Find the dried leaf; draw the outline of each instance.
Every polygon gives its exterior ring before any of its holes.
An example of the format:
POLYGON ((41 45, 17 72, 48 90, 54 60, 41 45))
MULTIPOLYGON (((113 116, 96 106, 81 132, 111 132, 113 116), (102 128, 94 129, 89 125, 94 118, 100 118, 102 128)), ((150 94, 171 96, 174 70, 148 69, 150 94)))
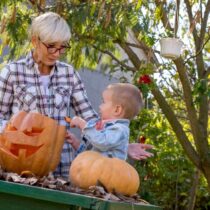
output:
POLYGON ((29 0, 32 5, 34 5, 36 2, 36 0, 29 0))
POLYGON ((3 19, 1 22, 1 26, 0 33, 3 33, 6 27, 6 18, 4 16, 3 19))
POLYGON ((17 183, 24 183, 25 182, 25 178, 22 178, 18 175, 14 173, 10 173, 10 175, 9 173, 7 179, 8 177, 8 182, 10 180, 17 183))
POLYGON ((38 181, 38 179, 34 177, 32 177, 27 179, 26 179, 24 184, 35 185, 38 181))
POLYGON ((10 22, 14 24, 16 20, 16 14, 17 10, 16 6, 14 6, 11 18, 10 17, 10 22))
POLYGON ((100 19, 101 15, 102 16, 105 5, 105 0, 103 0, 101 4, 98 12, 98 16, 97 19, 100 19))
POLYGON ((201 21, 201 12, 199 11, 197 11, 194 18, 195 22, 196 23, 200 23, 201 21))
POLYGON ((41 8, 45 8, 46 4, 46 1, 44 0, 39 0, 39 4, 41 8))
POLYGON ((104 28, 107 28, 111 20, 111 6, 110 6, 107 12, 105 22, 104 24, 104 28))
POLYGON ((107 194, 104 188, 100 186, 90 186, 89 188, 89 192, 91 192, 95 195, 101 196, 107 194))
POLYGON ((197 11, 193 19, 190 24, 190 25, 189 33, 192 33, 195 28, 196 24, 201 22, 201 12, 199 11, 197 11))
POLYGON ((109 193, 105 195, 107 196, 104 197, 105 200, 109 200, 120 201, 120 198, 119 198, 113 194, 109 193))
POLYGON ((57 1, 56 6, 56 13, 61 14, 62 14, 63 10, 64 10, 64 6, 62 2, 63 1, 57 1))
POLYGON ((45 178, 41 180, 40 178, 39 183, 39 185, 42 187, 55 189, 56 187, 56 180, 54 179, 55 180, 50 180, 45 177, 45 178))
POLYGON ((56 189, 56 185, 51 184, 50 183, 47 187, 51 189, 56 189))
POLYGON ((147 61, 150 62, 153 55, 152 53, 152 49, 150 49, 147 54, 147 61))
POLYGON ((195 27, 195 21, 193 20, 190 24, 189 34, 190 33, 192 33, 195 27))
POLYGON ((57 183, 61 183, 59 184, 64 185, 68 183, 69 183, 69 182, 61 178, 57 178, 57 183))

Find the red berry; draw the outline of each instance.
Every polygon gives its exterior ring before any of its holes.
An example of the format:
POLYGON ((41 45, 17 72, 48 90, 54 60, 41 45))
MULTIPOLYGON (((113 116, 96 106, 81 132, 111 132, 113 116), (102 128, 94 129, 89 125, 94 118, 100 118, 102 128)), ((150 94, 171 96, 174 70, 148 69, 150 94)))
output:
POLYGON ((149 75, 145 74, 146 75, 143 75, 139 77, 139 82, 138 80, 139 84, 150 84, 152 81, 149 75))
POLYGON ((145 143, 146 139, 146 137, 145 136, 141 136, 139 139, 139 142, 143 144, 145 143))

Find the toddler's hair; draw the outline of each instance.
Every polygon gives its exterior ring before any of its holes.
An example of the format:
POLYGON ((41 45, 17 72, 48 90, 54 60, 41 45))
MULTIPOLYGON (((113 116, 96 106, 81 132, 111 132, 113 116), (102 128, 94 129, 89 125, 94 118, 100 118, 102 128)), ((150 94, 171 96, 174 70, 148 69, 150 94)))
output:
POLYGON ((113 103, 118 104, 120 104, 123 108, 125 113, 124 118, 128 119, 132 119, 136 116, 137 116, 139 112, 143 107, 143 102, 142 95, 139 89, 134 85, 127 83, 113 83, 108 86, 107 89, 112 91, 112 97, 113 103))

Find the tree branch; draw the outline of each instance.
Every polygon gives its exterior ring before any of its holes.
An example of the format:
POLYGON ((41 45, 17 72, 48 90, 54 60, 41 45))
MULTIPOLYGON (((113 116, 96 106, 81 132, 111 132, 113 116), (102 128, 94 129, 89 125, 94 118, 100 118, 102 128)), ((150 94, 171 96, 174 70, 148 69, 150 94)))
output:
POLYGON ((136 48, 143 50, 145 54, 147 54, 152 51, 152 57, 151 62, 154 63, 158 63, 158 61, 156 57, 155 56, 154 52, 159 53, 160 55, 160 51, 154 50, 151 48, 147 46, 143 43, 138 41, 138 44, 127 42, 125 42, 126 45, 136 48))
POLYGON ((210 0, 208 0, 204 14, 204 17, 201 24, 201 29, 200 40, 204 40, 206 30, 207 24, 208 19, 210 11, 210 0))
POLYGON ((210 75, 210 65, 207 69, 206 74, 208 79, 208 75, 210 75))
POLYGON ((139 70, 142 63, 142 62, 132 49, 127 45, 123 42, 118 42, 118 43, 120 46, 126 53, 131 61, 135 67, 137 71, 139 70))
POLYGON ((126 64, 115 57, 112 53, 107 50, 103 50, 98 48, 94 45, 91 45, 93 48, 103 53, 108 55, 115 61, 120 65, 128 70, 133 71, 131 72, 136 72, 136 68, 126 65, 126 64))
POLYGON ((170 24, 167 14, 165 11, 163 7, 164 5, 164 3, 159 0, 155 0, 155 3, 157 7, 161 7, 162 14, 161 19, 162 22, 164 27, 169 31, 173 31, 173 29, 170 24))
MULTIPOLYGON (((188 16, 190 24, 191 22, 192 24, 194 20, 191 8, 192 8, 190 4, 189 0, 184 0, 184 1, 186 5, 188 16)), ((196 29, 194 26, 193 33, 192 31, 194 39, 197 46, 199 45, 199 41, 196 29)))
POLYGON ((203 156, 207 154, 208 154, 208 146, 207 142, 203 144, 203 143, 200 142, 205 142, 204 134, 201 132, 202 130, 201 126, 198 121, 198 117, 196 113, 196 109, 195 109, 192 97, 192 92, 188 78, 187 74, 186 73, 186 69, 181 58, 177 58, 179 59, 174 60, 174 62, 177 68, 177 70, 179 74, 180 80, 182 84, 185 101, 191 128, 192 130, 195 143, 196 147, 198 151, 199 155, 203 156), (202 139, 203 141, 200 140, 202 139))
POLYGON ((152 88, 152 93, 157 101, 159 105, 166 117, 175 133, 182 146, 186 152, 188 156, 195 165, 200 169, 201 169, 201 166, 198 154, 197 153, 190 142, 188 138, 183 130, 182 126, 178 120, 177 119, 173 111, 158 88, 154 88, 153 90, 152 88))
POLYGON ((184 63, 185 64, 191 59, 195 58, 201 53, 205 46, 208 42, 210 39, 210 34, 205 42, 197 52, 195 55, 189 57, 184 63))
POLYGON ((29 0, 29 1, 32 5, 36 5, 39 12, 45 13, 44 12, 46 11, 43 9, 42 8, 35 0, 29 0))
MULTIPOLYGON (((155 64, 158 64, 159 62, 156 57, 155 53, 153 52, 156 52, 152 49, 153 48, 146 45, 146 44, 138 39, 138 36, 139 32, 134 29, 128 28, 128 31, 129 35, 132 39, 134 43, 138 43, 138 47, 139 45, 144 52, 147 57, 148 62, 151 62, 155 64)), ((125 41, 126 45, 128 43, 128 45, 130 46, 132 45, 129 45, 130 43, 126 42, 125 41)))
POLYGON ((179 18, 180 4, 180 0, 175 0, 177 1, 177 5, 175 6, 177 6, 176 10, 175 19, 175 31, 174 29, 175 33, 174 31, 174 36, 177 37, 177 34, 179 22, 179 18))

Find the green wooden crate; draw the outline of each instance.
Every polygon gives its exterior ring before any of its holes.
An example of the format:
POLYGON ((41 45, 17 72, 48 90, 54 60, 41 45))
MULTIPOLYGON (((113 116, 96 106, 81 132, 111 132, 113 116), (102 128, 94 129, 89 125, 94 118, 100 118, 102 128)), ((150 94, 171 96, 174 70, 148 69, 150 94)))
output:
POLYGON ((9 182, 4 181, 0 181, 0 210, 84 210, 88 209, 97 210, 161 210, 161 208, 153 205, 139 204, 134 204, 122 202, 105 201, 105 200, 99 198, 95 198, 88 196, 78 194, 43 188, 25 185, 9 182))

